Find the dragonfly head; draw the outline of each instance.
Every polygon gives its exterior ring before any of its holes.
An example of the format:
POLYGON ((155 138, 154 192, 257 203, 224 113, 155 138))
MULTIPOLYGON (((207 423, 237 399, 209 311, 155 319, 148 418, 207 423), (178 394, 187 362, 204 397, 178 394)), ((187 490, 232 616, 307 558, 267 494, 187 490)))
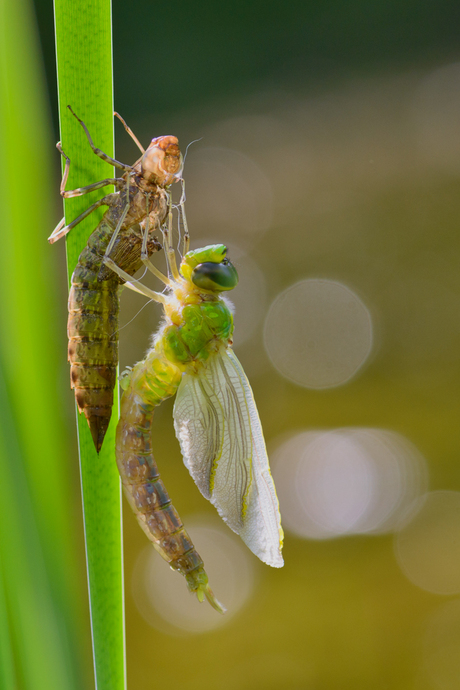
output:
POLYGON ((157 184, 164 186, 171 184, 181 178, 183 166, 183 160, 178 143, 178 139, 174 136, 162 136, 153 139, 143 155, 141 159, 141 164, 142 174, 157 184))
POLYGON ((226 258, 227 248, 223 245, 210 245, 204 248, 188 252, 183 259, 181 266, 181 273, 184 278, 200 289, 212 292, 219 292, 231 290, 238 284, 238 275, 236 270, 232 263, 226 258))

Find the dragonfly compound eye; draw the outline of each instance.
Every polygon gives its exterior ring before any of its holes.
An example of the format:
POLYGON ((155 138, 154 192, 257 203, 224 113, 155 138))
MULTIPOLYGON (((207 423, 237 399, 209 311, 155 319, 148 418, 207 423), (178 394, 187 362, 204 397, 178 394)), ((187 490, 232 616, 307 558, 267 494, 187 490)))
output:
POLYGON ((224 259, 221 263, 207 262, 199 264, 192 272, 191 280, 199 288, 215 292, 231 290, 238 284, 238 275, 236 269, 228 259, 224 259))

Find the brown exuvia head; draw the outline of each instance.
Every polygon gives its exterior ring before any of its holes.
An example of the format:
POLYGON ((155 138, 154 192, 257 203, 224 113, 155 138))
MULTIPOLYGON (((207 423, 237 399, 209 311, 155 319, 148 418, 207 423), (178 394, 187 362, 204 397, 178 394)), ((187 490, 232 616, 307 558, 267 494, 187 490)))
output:
POLYGON ((183 161, 179 146, 177 137, 173 136, 162 136, 153 139, 141 159, 141 164, 142 174, 151 181, 162 186, 166 186, 171 184, 181 178, 183 165, 183 161))

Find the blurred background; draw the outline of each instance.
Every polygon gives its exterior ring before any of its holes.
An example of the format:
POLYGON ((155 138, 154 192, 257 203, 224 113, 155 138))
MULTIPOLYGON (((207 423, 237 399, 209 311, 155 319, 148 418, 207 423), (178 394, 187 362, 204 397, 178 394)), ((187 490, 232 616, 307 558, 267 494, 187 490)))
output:
MULTIPOLYGON (((189 596, 183 581, 152 551, 125 503, 125 561, 128 687, 153 688, 172 683, 192 690, 217 688, 313 690, 360 689, 424 690, 460 688, 460 452, 459 400, 460 292, 458 221, 460 214, 460 6, 450 0, 342 2, 234 2, 169 4, 113 1, 115 106, 145 145, 158 134, 177 134, 183 150, 192 142, 186 158, 187 212, 193 249, 213 241, 227 243, 241 280, 231 297, 235 305, 235 350, 251 381, 265 432, 286 533, 283 570, 273 570, 259 562, 224 524, 197 490, 182 462, 172 423, 172 401, 163 404, 157 413, 152 436, 158 465, 175 504, 204 560, 215 593, 230 609, 224 618, 189 596)), ((60 161, 55 152, 50 173, 52 201, 43 235, 55 314, 50 326, 57 350, 51 364, 51 406, 56 404, 65 445, 64 468, 69 474, 77 600, 81 618, 77 655, 85 676, 90 674, 89 623, 85 613, 85 578, 74 411, 66 353, 66 283, 64 246, 46 247, 46 237, 63 214, 59 195, 60 161)), ((159 307, 126 290, 122 297, 121 370, 142 358, 158 321, 159 307)), ((52 1, 34 0, 49 125, 47 146, 51 152, 58 135, 52 1)), ((117 159, 130 162, 138 157, 133 143, 117 125, 117 159)))

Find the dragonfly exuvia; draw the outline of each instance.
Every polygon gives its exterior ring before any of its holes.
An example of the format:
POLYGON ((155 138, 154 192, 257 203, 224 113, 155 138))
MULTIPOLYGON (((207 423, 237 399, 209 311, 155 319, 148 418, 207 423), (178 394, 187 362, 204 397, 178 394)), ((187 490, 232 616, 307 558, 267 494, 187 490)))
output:
POLYGON ((58 142, 57 148, 66 161, 60 191, 64 198, 80 196, 108 185, 114 185, 117 191, 101 198, 65 227, 64 218, 58 225, 48 240, 53 243, 65 235, 99 206, 109 207, 88 240, 71 278, 68 325, 68 358, 71 364, 71 383, 79 410, 86 415, 97 453, 101 448, 111 416, 118 358, 118 317, 119 307, 118 290, 124 280, 103 265, 103 258, 109 256, 126 274, 133 275, 152 254, 162 248, 156 236, 172 208, 167 189, 172 183, 182 179, 182 158, 176 136, 164 136, 153 138, 146 151, 122 118, 115 113, 142 152, 141 157, 131 166, 111 158, 95 146, 83 121, 68 107, 81 125, 95 154, 124 173, 120 178, 110 178, 73 190, 65 190, 71 162, 58 142))

